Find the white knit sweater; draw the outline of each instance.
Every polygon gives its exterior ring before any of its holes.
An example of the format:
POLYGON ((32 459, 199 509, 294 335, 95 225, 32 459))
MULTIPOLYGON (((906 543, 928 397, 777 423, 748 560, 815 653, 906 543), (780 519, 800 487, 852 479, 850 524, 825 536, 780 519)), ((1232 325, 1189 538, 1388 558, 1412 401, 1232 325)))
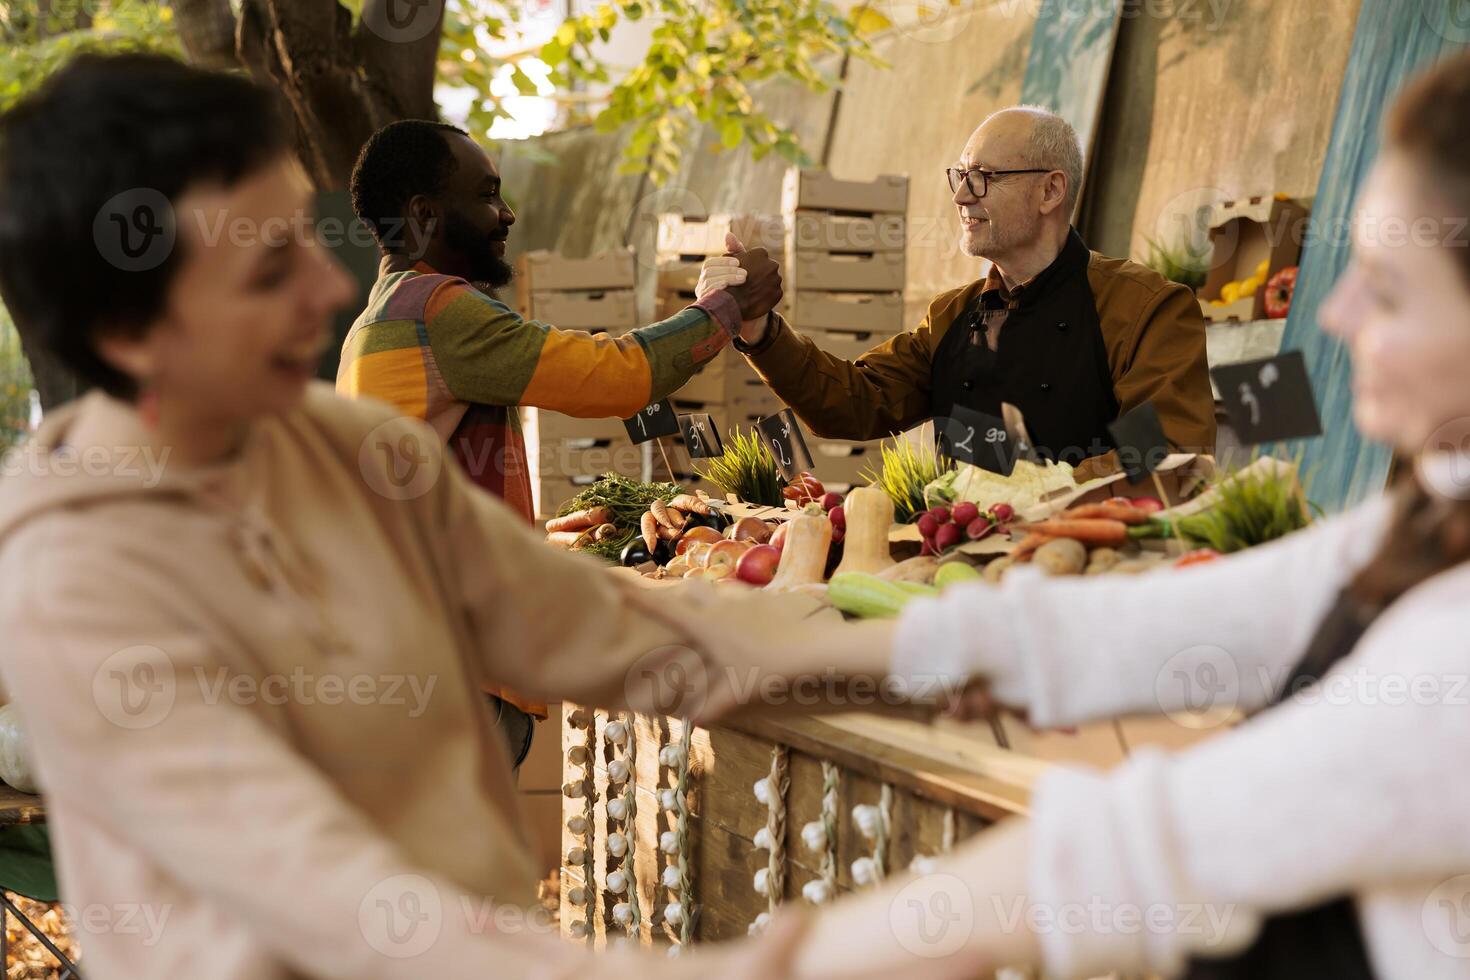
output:
MULTIPOLYGON (((1178 755, 1142 750, 1108 775, 1069 767, 1052 770, 1034 790, 1028 921, 1038 933, 1048 974, 1073 977, 1106 971, 1179 973, 1191 955, 1223 955, 1248 946, 1265 915, 1352 894, 1378 977, 1419 980, 1470 975, 1470 568, 1464 565, 1419 585, 1380 616, 1350 655, 1313 688, 1237 728, 1178 755)), ((1029 568, 1010 575, 1003 587, 975 585, 912 604, 900 621, 892 664, 896 675, 988 675, 1002 701, 1029 709, 1031 722, 1044 727, 1137 713, 1180 712, 1188 707, 1259 709, 1284 682, 1343 584, 1372 556, 1391 514, 1388 500, 1379 500, 1275 543, 1204 566, 1132 577, 1047 579, 1029 568)))

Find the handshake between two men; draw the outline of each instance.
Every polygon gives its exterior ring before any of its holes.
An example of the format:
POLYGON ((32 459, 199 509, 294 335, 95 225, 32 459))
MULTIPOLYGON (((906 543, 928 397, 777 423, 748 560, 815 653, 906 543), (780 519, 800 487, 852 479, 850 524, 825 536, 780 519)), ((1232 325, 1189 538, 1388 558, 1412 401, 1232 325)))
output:
POLYGON ((735 235, 727 233, 725 239, 727 255, 708 258, 704 263, 696 289, 696 299, 702 299, 711 292, 722 289, 726 290, 739 306, 742 320, 740 339, 746 345, 756 344, 765 336, 769 318, 784 296, 780 268, 763 247, 747 250, 735 235))

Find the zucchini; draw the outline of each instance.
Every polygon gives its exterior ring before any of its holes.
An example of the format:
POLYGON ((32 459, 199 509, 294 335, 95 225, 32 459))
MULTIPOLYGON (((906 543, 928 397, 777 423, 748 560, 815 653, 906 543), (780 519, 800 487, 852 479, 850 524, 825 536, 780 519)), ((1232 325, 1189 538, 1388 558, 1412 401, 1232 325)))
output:
POLYGON ((936 588, 918 583, 895 583, 865 572, 841 572, 833 575, 829 583, 828 598, 835 607, 845 613, 862 618, 895 618, 908 602, 918 596, 938 595, 936 588))

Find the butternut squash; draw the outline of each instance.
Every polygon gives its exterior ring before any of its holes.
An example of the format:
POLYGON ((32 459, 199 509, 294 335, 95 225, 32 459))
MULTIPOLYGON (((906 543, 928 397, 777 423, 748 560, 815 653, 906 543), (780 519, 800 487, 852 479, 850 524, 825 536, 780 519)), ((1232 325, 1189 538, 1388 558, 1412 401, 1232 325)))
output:
POLYGON ((788 520, 781 556, 775 577, 765 588, 779 591, 823 582, 828 552, 832 535, 832 525, 825 516, 803 514, 788 520))
POLYGON ((855 572, 877 574, 895 564, 891 556, 888 537, 895 513, 894 503, 885 491, 877 487, 861 487, 850 491, 843 506, 846 523, 843 557, 834 573, 855 572))

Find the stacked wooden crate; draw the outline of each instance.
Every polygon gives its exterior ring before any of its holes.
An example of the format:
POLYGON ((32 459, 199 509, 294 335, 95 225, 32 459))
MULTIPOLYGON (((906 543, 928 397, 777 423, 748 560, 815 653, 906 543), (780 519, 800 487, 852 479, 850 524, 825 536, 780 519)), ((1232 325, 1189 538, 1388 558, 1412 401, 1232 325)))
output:
MULTIPOLYGON (((635 302, 636 268, 632 249, 581 259, 569 259, 544 250, 527 253, 518 263, 518 301, 522 315, 560 328, 619 334, 638 325, 635 302)), ((639 479, 647 478, 647 453, 632 444, 620 419, 581 419, 533 408, 523 410, 523 423, 537 514, 549 515, 602 473, 613 472, 639 479)))
MULTIPOLYGON (((887 174, 870 181, 841 181, 822 171, 791 168, 787 173, 783 191, 783 216, 787 235, 785 287, 791 302, 789 322, 821 348, 849 361, 904 330, 903 295, 906 267, 906 220, 908 177, 887 174)), ((841 489, 863 482, 862 471, 879 469, 879 441, 863 442, 808 438, 817 474, 827 485, 841 489)))
MULTIPOLYGON (((726 234, 734 234, 747 249, 764 247, 779 264, 783 261, 784 227, 780 216, 752 214, 714 214, 706 216, 660 215, 657 245, 657 318, 664 319, 693 303, 700 270, 706 258, 726 254, 726 234)), ((741 355, 726 350, 705 366, 695 377, 670 397, 679 414, 710 413, 722 435, 739 422, 772 414, 783 407, 741 355)), ((664 466, 662 456, 656 452, 653 462, 656 476, 713 491, 694 471, 683 449, 681 438, 666 440, 670 466, 664 466)))

